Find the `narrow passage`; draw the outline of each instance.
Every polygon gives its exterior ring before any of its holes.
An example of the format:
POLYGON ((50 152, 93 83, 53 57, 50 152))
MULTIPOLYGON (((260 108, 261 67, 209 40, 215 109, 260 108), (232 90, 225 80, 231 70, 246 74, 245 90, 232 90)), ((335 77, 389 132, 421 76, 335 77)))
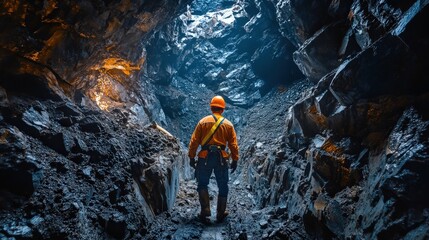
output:
POLYGON ((255 203, 252 194, 242 185, 242 181, 238 180, 236 175, 231 176, 229 185, 230 189, 227 208, 229 215, 222 223, 215 223, 217 196, 218 191, 215 179, 213 174, 210 180, 209 191, 212 216, 210 218, 211 224, 204 224, 199 221, 198 216, 200 208, 196 186, 197 184, 195 179, 181 181, 179 190, 174 208, 170 211, 157 216, 150 229, 146 239, 207 239, 211 240, 234 239, 252 239, 244 230, 253 228, 258 223, 252 216, 256 213, 251 211, 255 208, 255 203), (233 224, 239 224, 243 231, 236 231, 237 227, 233 224))

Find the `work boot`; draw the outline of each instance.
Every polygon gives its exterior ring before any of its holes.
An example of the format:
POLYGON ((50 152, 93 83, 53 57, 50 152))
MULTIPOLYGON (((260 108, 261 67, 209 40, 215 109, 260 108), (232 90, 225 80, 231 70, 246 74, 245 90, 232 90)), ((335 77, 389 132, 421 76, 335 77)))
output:
POLYGON ((207 189, 203 189, 198 192, 199 194, 199 199, 201 207, 201 212, 199 216, 200 219, 204 222, 206 222, 210 220, 206 217, 211 217, 210 204, 209 194, 207 189))
POLYGON ((217 212, 216 219, 218 223, 222 222, 228 215, 228 211, 226 211, 227 199, 226 197, 218 197, 217 208, 217 212))

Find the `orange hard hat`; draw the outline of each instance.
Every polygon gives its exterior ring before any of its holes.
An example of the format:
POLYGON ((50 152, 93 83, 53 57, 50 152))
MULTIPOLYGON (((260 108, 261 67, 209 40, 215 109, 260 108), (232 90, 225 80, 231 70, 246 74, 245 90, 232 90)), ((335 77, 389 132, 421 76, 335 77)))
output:
POLYGON ((226 106, 225 101, 222 96, 216 96, 212 98, 210 105, 210 107, 216 107, 220 108, 225 109, 226 106))

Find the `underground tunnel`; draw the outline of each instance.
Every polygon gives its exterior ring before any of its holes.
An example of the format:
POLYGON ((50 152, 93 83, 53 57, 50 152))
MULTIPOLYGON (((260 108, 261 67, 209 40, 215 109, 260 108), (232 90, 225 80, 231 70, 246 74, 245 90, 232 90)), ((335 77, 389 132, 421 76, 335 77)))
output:
MULTIPOLYGON (((25 1, 3 0, 0 6, 0 239, 429 239, 429 199, 426 193, 429 171, 429 84, 425 77, 428 67, 429 33, 426 29, 429 18, 429 1, 317 0, 219 0, 113 0, 25 1), (233 126, 238 144, 237 170, 228 169, 227 217, 217 222, 218 190, 215 174, 210 175, 208 186, 209 216, 203 221, 199 216, 201 208, 195 170, 190 164, 189 142, 201 118, 211 115, 211 99, 220 95, 225 102, 222 126, 233 126)), ((229 168, 237 159, 221 156, 229 168)), ((224 151, 231 153, 235 150, 228 146, 224 151)))

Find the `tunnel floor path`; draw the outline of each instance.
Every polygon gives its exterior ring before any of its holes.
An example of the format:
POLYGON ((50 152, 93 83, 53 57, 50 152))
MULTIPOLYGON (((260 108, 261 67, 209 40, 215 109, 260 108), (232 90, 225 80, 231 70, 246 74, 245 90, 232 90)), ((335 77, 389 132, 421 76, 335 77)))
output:
POLYGON ((248 190, 249 186, 244 186, 240 180, 232 178, 229 183, 229 192, 227 209, 230 215, 221 223, 216 223, 216 213, 217 195, 218 189, 213 174, 210 181, 209 188, 211 211, 210 223, 203 224, 198 218, 200 210, 200 206, 196 189, 197 184, 195 179, 181 181, 179 191, 176 200, 175 205, 173 209, 156 217, 144 239, 197 239, 212 240, 235 239, 256 239, 247 233, 247 229, 255 229, 255 224, 259 224, 261 216, 255 208, 254 198, 248 190))

